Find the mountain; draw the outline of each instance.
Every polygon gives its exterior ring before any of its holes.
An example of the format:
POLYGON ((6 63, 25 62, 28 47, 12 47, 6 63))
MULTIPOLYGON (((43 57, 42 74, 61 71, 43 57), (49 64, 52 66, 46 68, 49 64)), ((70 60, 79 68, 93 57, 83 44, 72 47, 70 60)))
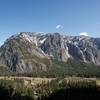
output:
MULTIPOLYGON (((14 35, 5 41, 4 46, 3 44, 0 48, 0 67, 2 68, 6 68, 13 72, 23 73, 40 72, 46 72, 49 70, 60 69, 60 70, 70 62, 70 60, 74 60, 78 62, 77 63, 81 62, 84 66, 91 65, 91 64, 95 66, 100 66, 100 38, 96 38, 84 36, 71 36, 61 35, 58 33, 47 33, 49 34, 44 33, 32 32, 34 33, 28 32, 21 32, 15 35, 14 35)), ((74 65, 73 66, 74 68, 74 65)))

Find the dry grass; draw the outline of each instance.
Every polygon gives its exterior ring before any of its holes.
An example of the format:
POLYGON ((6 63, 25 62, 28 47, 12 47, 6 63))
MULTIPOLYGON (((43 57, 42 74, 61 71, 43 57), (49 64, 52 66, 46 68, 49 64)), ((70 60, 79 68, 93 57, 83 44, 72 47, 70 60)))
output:
MULTIPOLYGON (((57 78, 43 78, 35 77, 37 78, 33 77, 14 77, 10 76, 10 77, 5 76, 1 76, 0 79, 9 80, 22 80, 26 86, 36 86, 36 85, 44 83, 45 84, 51 81, 51 80, 55 80, 57 78)), ((89 78, 75 77, 67 77, 64 79, 68 82, 71 81, 78 82, 83 81, 87 81, 87 82, 92 80, 96 81, 96 85, 99 86, 100 86, 100 80, 95 78, 89 78)), ((62 81, 62 80, 61 79, 61 81, 62 81)))
POLYGON ((96 81, 96 85, 100 87, 100 79, 97 79, 96 81))
POLYGON ((22 80, 23 81, 25 85, 30 86, 35 86, 35 85, 44 83, 45 84, 51 81, 52 80, 56 79, 54 78, 41 78, 37 77, 39 78, 26 77, 14 77, 10 76, 12 77, 3 76, 1 77, 0 78, 0 79, 9 80, 22 80))

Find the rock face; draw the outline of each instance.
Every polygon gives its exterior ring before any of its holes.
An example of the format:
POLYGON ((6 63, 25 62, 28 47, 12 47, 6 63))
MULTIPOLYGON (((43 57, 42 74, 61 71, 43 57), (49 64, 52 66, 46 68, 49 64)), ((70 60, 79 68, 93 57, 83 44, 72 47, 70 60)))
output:
POLYGON ((22 73, 27 72, 41 71, 45 71, 48 70, 49 67, 52 66, 52 60, 50 59, 55 59, 59 61, 68 62, 66 61, 70 58, 82 61, 86 63, 93 63, 97 65, 100 65, 100 38, 94 38, 82 36, 64 36, 59 34, 59 33, 50 34, 40 33, 36 33, 22 32, 20 33, 15 35, 6 40, 6 42, 1 46, 0 51, 0 66, 7 67, 11 68, 10 69, 10 70, 22 73))
POLYGON ((42 70, 46 70, 46 65, 44 61, 46 59, 48 62, 48 57, 43 53, 41 49, 37 47, 37 43, 35 42, 38 42, 38 36, 37 34, 35 38, 35 35, 33 39, 30 35, 32 34, 28 33, 20 33, 19 35, 13 36, 7 40, 4 44, 0 49, 0 65, 4 66, 8 66, 10 69, 10 70, 18 72, 29 72, 39 70, 37 71, 42 70))
POLYGON ((70 51, 68 51, 71 56, 75 59, 83 61, 88 63, 91 62, 97 65, 100 65, 100 47, 99 49, 100 45, 99 41, 100 43, 100 38, 93 38, 81 36, 80 37, 76 36, 75 37, 71 37, 69 38, 68 36, 65 40, 69 49, 68 50, 70 51))
POLYGON ((41 49, 47 54, 53 58, 59 60, 63 61, 67 61, 67 60, 69 56, 68 54, 68 50, 66 50, 65 43, 63 41, 62 37, 59 35, 61 34, 55 33, 54 34, 50 34, 45 41, 41 46, 41 49))

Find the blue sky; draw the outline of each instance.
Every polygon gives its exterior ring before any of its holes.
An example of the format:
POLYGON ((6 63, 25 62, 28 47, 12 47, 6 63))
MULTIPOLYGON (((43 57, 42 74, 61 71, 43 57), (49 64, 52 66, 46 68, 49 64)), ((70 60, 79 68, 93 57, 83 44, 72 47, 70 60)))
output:
POLYGON ((100 37, 100 0, 0 0, 0 46, 5 40, 5 39, 9 37, 17 32, 24 32, 22 31, 29 32, 60 32, 61 34, 72 35, 79 35, 79 33, 84 32, 88 33, 90 36, 99 37, 100 37))

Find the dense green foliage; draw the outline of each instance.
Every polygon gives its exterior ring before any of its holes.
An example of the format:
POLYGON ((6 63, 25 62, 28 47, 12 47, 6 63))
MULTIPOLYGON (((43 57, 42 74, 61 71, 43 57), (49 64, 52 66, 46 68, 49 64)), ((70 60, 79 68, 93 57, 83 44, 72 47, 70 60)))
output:
MULTIPOLYGON (((71 95, 73 95, 75 97, 79 96, 80 98, 82 95, 86 96, 87 99, 83 99, 86 100, 91 100, 89 99, 92 95, 92 97, 95 96, 95 95, 100 93, 96 88, 96 82, 92 80, 76 80, 56 79, 51 81, 46 84, 43 82, 42 84, 38 84, 35 86, 29 87, 31 86, 26 86, 23 84, 23 80, 17 79, 16 80, 12 81, 14 80, 0 80, 0 98, 3 98, 3 100, 66 100, 64 99, 69 100, 75 100, 73 99, 68 99, 66 98, 71 98, 70 94, 71 95), (77 95, 75 96, 74 94, 76 93, 77 95)), ((90 99, 93 100, 97 100, 95 99, 90 99)), ((81 99, 76 99, 79 100, 81 99)))
POLYGON ((32 98, 32 90, 24 86, 22 81, 20 80, 13 81, 9 80, 0 80, 0 98, 3 98, 3 100, 31 100, 32 98))

